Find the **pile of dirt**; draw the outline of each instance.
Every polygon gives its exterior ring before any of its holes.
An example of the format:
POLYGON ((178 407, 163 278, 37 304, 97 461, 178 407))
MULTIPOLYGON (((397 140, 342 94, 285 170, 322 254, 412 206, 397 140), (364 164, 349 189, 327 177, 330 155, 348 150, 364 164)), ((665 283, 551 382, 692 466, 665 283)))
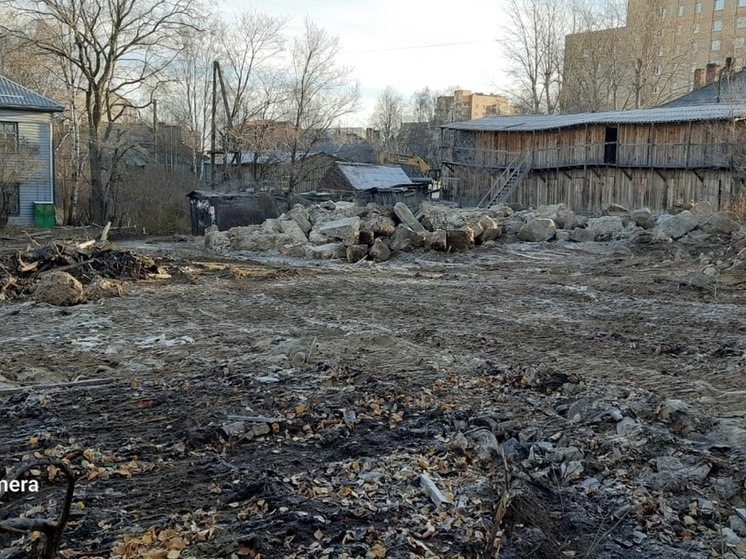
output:
POLYGON ((166 270, 149 257, 126 250, 118 250, 110 243, 91 241, 76 243, 56 240, 43 245, 0 255, 0 301, 25 297, 31 295, 38 301, 61 306, 75 305, 85 300, 95 300, 105 297, 122 295, 122 280, 137 280, 168 277, 166 270))

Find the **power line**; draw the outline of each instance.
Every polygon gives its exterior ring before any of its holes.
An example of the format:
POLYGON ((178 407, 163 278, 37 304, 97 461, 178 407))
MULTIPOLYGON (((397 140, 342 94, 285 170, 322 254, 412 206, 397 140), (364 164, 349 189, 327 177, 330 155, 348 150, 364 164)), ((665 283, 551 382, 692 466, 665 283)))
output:
POLYGON ((359 54, 368 53, 387 52, 407 50, 425 49, 442 47, 466 45, 481 44, 495 42, 495 40, 482 40, 480 41, 454 42, 452 43, 441 43, 425 45, 398 47, 352 51, 341 51, 340 54, 359 54))

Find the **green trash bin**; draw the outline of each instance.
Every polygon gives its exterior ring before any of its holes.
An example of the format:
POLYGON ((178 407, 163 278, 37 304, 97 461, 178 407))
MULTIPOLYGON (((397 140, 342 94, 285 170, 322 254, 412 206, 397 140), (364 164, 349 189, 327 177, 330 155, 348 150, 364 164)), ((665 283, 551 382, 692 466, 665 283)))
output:
POLYGON ((33 210, 35 227, 39 229, 53 229, 56 223, 55 214, 55 206, 53 202, 33 202, 33 210))

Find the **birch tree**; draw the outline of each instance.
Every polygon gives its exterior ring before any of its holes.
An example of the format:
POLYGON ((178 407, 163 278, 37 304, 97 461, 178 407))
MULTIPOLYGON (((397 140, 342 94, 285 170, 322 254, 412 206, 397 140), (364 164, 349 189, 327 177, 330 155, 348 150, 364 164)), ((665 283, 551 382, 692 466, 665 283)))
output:
POLYGON ((400 148, 400 133, 404 116, 405 106, 404 96, 391 86, 387 86, 381 93, 376 102, 371 120, 371 126, 379 131, 382 145, 386 149, 392 151, 398 151, 400 148))

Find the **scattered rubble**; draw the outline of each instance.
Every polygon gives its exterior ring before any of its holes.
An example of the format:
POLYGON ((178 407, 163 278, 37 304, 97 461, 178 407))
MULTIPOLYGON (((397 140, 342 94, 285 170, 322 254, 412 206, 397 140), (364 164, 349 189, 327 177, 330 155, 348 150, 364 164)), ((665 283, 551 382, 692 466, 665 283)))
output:
POLYGON ((709 243, 713 235, 722 238, 738 233, 742 228, 738 216, 731 212, 713 212, 709 204, 689 205, 689 209, 677 208, 675 213, 655 216, 647 208, 632 210, 610 203, 601 216, 589 218, 577 215, 563 204, 543 206, 535 210, 514 211, 509 205, 498 205, 485 209, 456 207, 451 204, 425 201, 414 214, 403 202, 390 207, 373 204, 358 207, 350 203, 325 202, 307 207, 298 204, 278 219, 247 227, 236 227, 224 232, 208 231, 204 237, 207 250, 225 255, 233 251, 275 251, 285 256, 319 259, 336 259, 358 262, 366 245, 369 259, 379 261, 389 260, 382 246, 393 254, 420 250, 448 252, 469 250, 479 246, 490 246, 499 240, 504 243, 520 241, 533 243, 558 242, 595 242, 618 241, 644 243, 678 241, 685 244, 709 243))

